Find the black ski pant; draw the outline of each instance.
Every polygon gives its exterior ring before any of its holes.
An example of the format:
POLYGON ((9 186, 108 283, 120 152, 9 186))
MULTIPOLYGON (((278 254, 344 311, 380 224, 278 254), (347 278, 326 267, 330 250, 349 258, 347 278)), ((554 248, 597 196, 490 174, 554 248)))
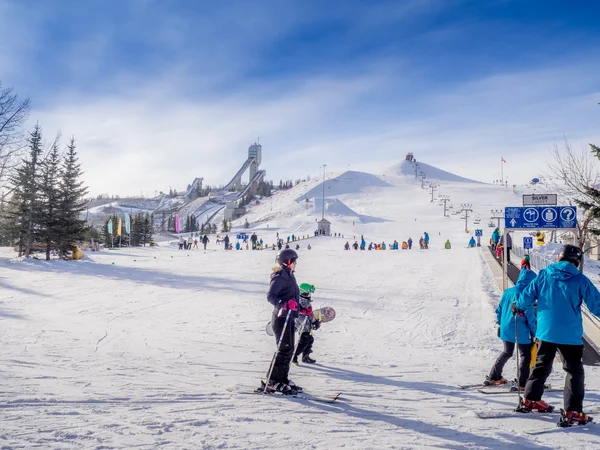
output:
POLYGON ((314 337, 308 332, 303 332, 300 337, 300 338, 296 353, 294 356, 297 357, 302 354, 302 355, 307 356, 312 353, 312 346, 314 342, 314 337))
POLYGON ((567 374, 566 376, 564 390, 564 410, 569 411, 583 412, 584 386, 585 380, 582 360, 583 352, 583 345, 576 345, 558 344, 541 341, 539 343, 535 366, 531 371, 526 387, 525 394, 525 398, 532 401, 541 400, 544 390, 545 383, 552 370, 553 361, 558 350, 563 360, 563 368, 567 374))
POLYGON ((295 333, 294 318, 291 316, 286 327, 285 324, 287 313, 276 318, 273 325, 273 329, 277 343, 281 337, 281 341, 279 349, 276 355, 274 364, 270 379, 271 382, 277 383, 281 382, 288 383, 288 375, 294 347, 294 337, 295 333))
MULTIPOLYGON (((531 350, 531 344, 518 344, 519 356, 519 372, 518 377, 519 387, 525 387, 530 372, 531 350)), ((503 341, 504 348, 502 352, 496 360, 490 372, 489 377, 490 380, 498 380, 502 378, 503 369, 508 360, 512 358, 515 348, 515 343, 503 341)))

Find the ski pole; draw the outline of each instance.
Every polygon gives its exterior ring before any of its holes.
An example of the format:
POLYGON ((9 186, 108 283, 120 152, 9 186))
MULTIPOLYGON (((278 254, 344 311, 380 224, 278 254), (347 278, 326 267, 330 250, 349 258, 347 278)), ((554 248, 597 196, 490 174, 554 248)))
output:
POLYGON ((522 405, 522 401, 520 387, 520 366, 519 357, 518 334, 518 320, 519 314, 518 309, 514 317, 515 319, 515 338, 516 356, 517 378, 518 405, 522 405))
POLYGON ((280 346, 284 336, 292 312, 291 308, 287 313, 285 322, 279 340, 278 339, 276 350, 272 359, 270 367, 268 372, 264 390, 263 393, 266 394, 271 375, 274 368, 275 361, 280 349, 280 346))
MULTIPOLYGON (((292 359, 296 356, 296 352, 299 345, 300 339, 300 337, 303 331, 307 320, 308 320, 308 316, 305 316, 305 317, 300 328, 299 329, 299 336, 297 342, 295 343, 294 350, 292 354, 292 359)), ((289 367, 291 367, 291 361, 290 359, 289 367)))

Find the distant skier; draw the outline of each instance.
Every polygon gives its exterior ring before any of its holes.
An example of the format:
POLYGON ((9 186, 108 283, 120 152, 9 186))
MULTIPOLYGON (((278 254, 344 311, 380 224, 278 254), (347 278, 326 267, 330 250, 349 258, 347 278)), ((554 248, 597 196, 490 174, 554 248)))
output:
POLYGON ((345 247, 344 245, 344 250, 350 250, 350 246, 349 242, 346 242, 345 247))
POLYGON ((554 359, 557 351, 562 355, 563 369, 567 372, 564 394, 564 411, 562 411, 558 426, 569 426, 573 424, 584 424, 592 420, 583 410, 584 391, 583 342, 582 337, 583 333, 581 307, 584 301, 592 314, 600 317, 600 293, 593 283, 578 270, 583 257, 581 249, 572 245, 565 245, 559 255, 559 260, 540 272, 537 277, 517 299, 515 307, 517 312, 532 309, 537 299, 537 326, 536 337, 539 341, 536 363, 530 373, 526 386, 523 403, 517 409, 523 412, 536 411, 550 411, 554 408, 541 400, 544 390, 544 385, 551 372, 554 359))
POLYGON ((224 248, 225 250, 229 250, 230 240, 228 235, 227 234, 223 240, 224 244, 225 244, 224 248))
POLYGON ((191 236, 189 237, 188 237, 187 241, 187 245, 186 249, 192 249, 193 241, 193 237, 191 236))
POLYGON ((472 236, 470 240, 469 239, 468 247, 470 248, 474 248, 476 246, 476 242, 473 236, 472 236))
POLYGON ((207 244, 209 241, 210 243, 208 236, 206 234, 202 237, 202 241, 203 245, 205 251, 206 250, 207 244))
POLYGON ((352 247, 355 249, 353 250, 358 250, 359 246, 358 242, 356 241, 355 241, 352 247))
POLYGON ((493 231, 491 239, 492 239, 492 249, 495 250, 500 240, 500 235, 499 228, 495 228, 495 230, 493 231))
POLYGON ((360 248, 361 250, 365 250, 366 248, 366 242, 363 236, 361 234, 361 241, 360 248))
POLYGON ((302 354, 302 362, 310 364, 316 363, 316 360, 310 357, 314 340, 311 331, 319 329, 320 325, 320 321, 314 318, 312 308, 312 301, 311 294, 315 291, 315 287, 307 283, 300 284, 300 315, 296 320, 296 328, 300 331, 302 331, 296 352, 293 357, 292 363, 299 364, 298 357, 302 354), (303 323, 304 325, 303 329, 299 330, 303 323))
POLYGON ((430 239, 429 234, 426 232, 424 232, 424 248, 427 249, 428 249, 428 247, 430 239))
POLYGON ((181 250, 184 248, 184 244, 185 244, 184 240, 182 236, 180 236, 178 242, 178 246, 180 251, 181 250))
POLYGON ((282 248, 282 240, 278 240, 277 244, 278 250, 281 250, 282 248))
POLYGON ((409 250, 412 249, 412 245, 413 243, 412 238, 409 237, 408 241, 407 242, 408 248, 409 250))
POLYGON ((514 355, 516 336, 515 329, 515 320, 517 320, 518 332, 518 345, 520 360, 520 372, 518 376, 519 389, 523 391, 529 374, 532 340, 536 332, 536 320, 532 308, 528 309, 525 314, 515 316, 512 311, 512 304, 536 277, 534 271, 526 270, 521 273, 515 286, 504 291, 496 311, 496 322, 498 326, 498 335, 503 343, 504 349, 498 357, 483 385, 499 385, 507 383, 502 374, 506 362, 514 355))
POLYGON ((297 262, 298 254, 293 250, 287 249, 280 252, 277 257, 278 266, 273 269, 269 290, 267 294, 267 299, 274 307, 272 326, 277 342, 281 342, 272 365, 272 370, 266 386, 266 392, 280 392, 284 394, 292 394, 301 390, 288 377, 290 364, 294 347, 294 330, 293 321, 298 315, 300 291, 294 275, 297 262), (289 313, 289 323, 285 323, 289 313))
POLYGON ((308 244, 307 249, 307 250, 311 250, 312 248, 310 244, 308 244))
POLYGON ((298 250, 300 249, 299 243, 298 245, 297 243, 295 249, 298 250))
POLYGON ((445 249, 451 249, 451 244, 448 238, 447 241, 445 243, 445 249))

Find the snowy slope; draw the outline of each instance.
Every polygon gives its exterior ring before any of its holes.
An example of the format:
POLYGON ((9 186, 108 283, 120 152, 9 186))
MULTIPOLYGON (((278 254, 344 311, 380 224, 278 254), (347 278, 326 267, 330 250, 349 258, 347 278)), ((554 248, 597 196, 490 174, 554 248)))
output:
MULTIPOLYGON (((481 182, 458 176, 451 173, 419 161, 417 171, 425 173, 427 180, 431 180, 451 182, 481 183, 481 182)), ((385 170, 385 175, 395 175, 415 177, 415 163, 406 160, 392 166, 385 170)))
MULTIPOLYGON (((287 448, 408 448, 500 449, 511 448, 598 448, 598 430, 592 427, 537 436, 524 434, 527 429, 552 427, 555 418, 532 415, 493 420, 478 420, 472 411, 493 409, 512 410, 517 399, 513 396, 488 396, 456 388, 456 384, 483 381, 501 347, 494 330, 494 311, 500 292, 478 249, 464 248, 469 237, 459 216, 442 217, 442 207, 411 177, 386 174, 386 185, 340 191, 326 199, 382 221, 365 223, 344 215, 329 215, 334 232, 343 233, 343 239, 321 237, 300 241, 297 281, 316 284, 315 307, 334 306, 338 317, 314 333, 316 366, 293 366, 291 376, 299 384, 312 391, 344 392, 335 405, 239 394, 240 386, 256 386, 266 372, 274 349, 274 340, 263 332, 272 310, 265 298, 275 254, 272 250, 224 252, 212 239, 208 251, 178 251, 173 243, 156 248, 126 249, 93 253, 80 262, 17 260, 7 248, 0 252, 0 444, 7 448, 237 448, 242 449, 287 448), (429 251, 342 251, 344 242, 364 234, 367 241, 416 240, 426 230, 432 237, 429 251), (449 252, 442 247, 448 237, 454 245, 449 252)), ((320 184, 316 179, 282 192, 250 209, 251 228, 270 245, 277 236, 311 234, 321 213, 317 205, 296 200, 320 184)), ((521 198, 510 190, 487 184, 441 182, 439 192, 450 195, 455 205, 469 201, 484 219, 492 208, 518 204, 521 198)), ((600 368, 586 368, 587 406, 599 402, 600 368)), ((564 381, 559 364, 549 380, 557 387, 564 381)), ((561 394, 551 393, 545 399, 560 407, 561 394)), ((516 370, 512 361, 506 367, 505 377, 513 378, 516 370)), ((493 230, 482 223, 486 240, 493 230)))

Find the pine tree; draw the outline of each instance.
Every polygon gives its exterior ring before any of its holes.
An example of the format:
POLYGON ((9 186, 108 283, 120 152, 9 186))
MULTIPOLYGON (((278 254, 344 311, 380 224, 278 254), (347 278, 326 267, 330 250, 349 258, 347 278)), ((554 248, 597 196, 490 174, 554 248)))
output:
POLYGON ((40 185, 39 222, 40 229, 39 234, 40 240, 45 243, 46 251, 46 260, 50 260, 50 252, 52 248, 56 243, 61 233, 59 213, 60 191, 59 181, 60 177, 60 157, 57 142, 52 145, 51 150, 46 159, 41 165, 42 176, 40 185))
POLYGON ((63 256, 68 252, 72 250, 74 243, 82 239, 86 228, 85 220, 80 219, 81 213, 85 210, 86 204, 84 197, 87 193, 87 188, 80 179, 82 172, 81 167, 78 161, 75 142, 74 138, 71 138, 62 165, 62 178, 60 182, 60 193, 59 212, 61 233, 58 237, 58 241, 59 247, 63 256))
POLYGON ((40 126, 36 124, 28 139, 29 149, 29 159, 23 160, 20 167, 16 171, 11 180, 13 188, 12 204, 10 210, 10 219, 13 225, 13 233, 16 238, 19 249, 19 257, 24 253, 26 257, 30 257, 31 245, 35 237, 34 233, 36 229, 37 214, 39 210, 38 206, 40 189, 39 182, 40 160, 42 152, 42 130, 40 126))
POLYGON ((229 231, 228 227, 228 223, 227 219, 223 219, 222 226, 222 227, 221 231, 227 233, 229 231))
POLYGON ((143 245, 145 246, 151 242, 153 238, 153 216, 147 213, 146 213, 143 219, 143 245))

